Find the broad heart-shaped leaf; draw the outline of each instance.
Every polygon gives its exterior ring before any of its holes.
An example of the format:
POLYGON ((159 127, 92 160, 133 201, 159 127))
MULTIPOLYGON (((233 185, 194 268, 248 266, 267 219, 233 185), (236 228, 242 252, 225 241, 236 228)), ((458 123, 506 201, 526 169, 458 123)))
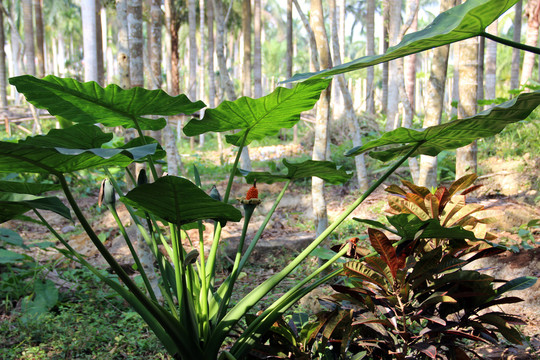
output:
POLYGON ((281 128, 291 128, 299 121, 301 112, 311 109, 318 100, 322 91, 327 88, 330 80, 317 79, 300 83, 291 89, 280 87, 276 88, 271 94, 257 99, 242 97, 233 102, 225 101, 215 108, 206 110, 202 120, 193 119, 187 123, 183 130, 187 136, 193 136, 209 132, 220 132, 234 130, 240 130, 237 134, 225 136, 228 143, 239 146, 246 132, 248 133, 245 143, 246 146, 253 141, 277 134, 281 128))
POLYGON ((271 184, 275 182, 305 178, 316 176, 327 182, 334 184, 343 184, 353 176, 342 169, 338 169, 335 163, 328 161, 322 161, 308 160, 298 163, 292 163, 284 159, 283 164, 287 167, 288 171, 287 174, 272 174, 268 172, 256 172, 239 169, 239 173, 246 178, 247 183, 251 183, 255 180, 260 183, 271 184))
POLYGON ((184 178, 172 176, 166 176, 160 178, 153 183, 141 185, 132 190, 120 199, 130 205, 149 212, 169 222, 179 225, 186 224, 198 220, 215 219, 238 222, 242 217, 241 211, 232 206, 213 199, 202 190, 190 181, 184 178))
POLYGON ((172 97, 161 90, 149 90, 138 87, 125 90, 113 84, 103 88, 95 82, 88 82, 82 83, 70 78, 60 78, 50 75, 40 79, 28 75, 10 78, 10 83, 16 87, 19 92, 24 94, 27 100, 38 108, 47 109, 50 114, 59 116, 76 123, 92 124, 100 123, 106 126, 122 126, 126 128, 135 128, 137 122, 142 130, 158 130, 164 127, 166 123, 164 118, 154 119, 145 118, 141 115, 164 115, 191 114, 204 107, 204 103, 200 101, 192 102, 184 95, 172 97))
POLYGON ((455 120, 447 123, 420 130, 401 128, 385 133, 378 139, 369 142, 360 147, 355 147, 347 152, 345 156, 354 156, 377 147, 388 145, 407 144, 384 151, 371 152, 370 156, 382 161, 386 161, 404 155, 420 142, 419 148, 410 156, 413 157, 421 154, 435 156, 444 150, 453 149, 467 145, 477 139, 492 136, 503 130, 506 125, 523 120, 540 104, 540 90, 529 93, 524 93, 511 100, 468 118, 455 120))
POLYGON ((10 220, 33 209, 46 210, 52 211, 70 220, 71 218, 69 209, 56 197, 37 197, 30 195, 18 194, 0 193, 0 223, 10 220))
POLYGON ((360 69, 437 47, 480 35, 485 29, 489 25, 515 4, 517 0, 470 0, 445 12, 436 17, 430 25, 419 31, 405 35, 400 43, 391 47, 382 55, 367 56, 327 69, 318 72, 297 74, 287 81, 302 81, 306 79, 332 76, 360 69))
POLYGON ((4 181, 0 181, 0 192, 6 192, 24 194, 38 195, 49 191, 58 190, 62 187, 58 184, 53 184, 31 183, 26 182, 4 181))
POLYGON ((153 154, 156 150, 156 143, 124 149, 120 148, 107 149, 98 147, 110 138, 109 134, 104 134, 98 127, 91 125, 76 125, 66 129, 51 131, 51 137, 48 135, 32 137, 23 140, 18 143, 0 142, 0 172, 62 173, 71 172, 84 169, 105 166, 126 166, 134 160, 153 154), (80 137, 81 148, 72 148, 76 144, 69 138, 76 135, 80 137))

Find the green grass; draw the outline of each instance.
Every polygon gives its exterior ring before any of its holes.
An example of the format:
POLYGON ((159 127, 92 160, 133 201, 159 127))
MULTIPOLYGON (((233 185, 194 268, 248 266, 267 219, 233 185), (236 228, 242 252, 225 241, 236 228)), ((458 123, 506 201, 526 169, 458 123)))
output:
POLYGON ((102 285, 87 270, 68 270, 61 272, 61 277, 74 285, 69 292, 62 292, 61 302, 49 312, 23 321, 15 309, 8 315, 0 315, 0 359, 8 360, 13 359, 170 359, 162 345, 141 318, 121 299, 106 287, 102 285))

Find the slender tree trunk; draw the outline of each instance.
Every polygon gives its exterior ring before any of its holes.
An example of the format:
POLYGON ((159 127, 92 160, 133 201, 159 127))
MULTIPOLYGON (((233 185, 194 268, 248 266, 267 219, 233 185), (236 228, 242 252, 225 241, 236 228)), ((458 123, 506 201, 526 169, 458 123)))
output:
MULTIPOLYGON (((208 31, 207 54, 208 90, 208 102, 209 108, 214 108, 216 101, 216 84, 214 64, 215 43, 214 28, 214 4, 213 0, 208 0, 207 4, 206 13, 208 31)), ((220 163, 224 164, 223 153, 223 142, 221 133, 217 132, 218 147, 218 151, 220 155, 220 163)))
MULTIPOLYGON (((460 64, 459 57, 460 50, 459 49, 460 45, 457 43, 451 45, 453 60, 453 81, 452 92, 451 96, 453 104, 459 104, 459 68, 460 64)), ((450 118, 457 116, 458 109, 457 106, 452 106, 450 113, 450 118)), ((456 5, 459 4, 459 1, 456 5)))
MULTIPOLYGON (((539 14, 540 16, 540 0, 528 0, 527 6, 525 12, 525 16, 528 18, 527 29, 525 44, 531 46, 537 46, 538 40, 539 29, 540 21, 539 14)), ((533 69, 535 64, 535 54, 529 52, 525 52, 524 54, 521 77, 520 83, 523 84, 527 82, 532 76, 533 69)))
POLYGON ((225 24, 224 22, 225 18, 223 12, 223 5, 221 0, 213 0, 217 32, 216 41, 216 54, 218 62, 220 79, 223 90, 227 95, 228 100, 233 101, 236 99, 235 89, 229 74, 227 67, 225 53, 225 45, 224 41, 225 37, 225 24))
MULTIPOLYGON (((346 122, 350 130, 354 148, 357 146, 362 146, 361 135, 361 129, 354 110, 354 107, 351 95, 346 83, 344 75, 342 74, 336 76, 339 88, 343 98, 346 120, 346 122)), ((338 65, 342 63, 340 56, 337 17, 337 12, 335 0, 329 0, 331 28, 333 52, 333 64, 338 65)), ((363 192, 369 188, 369 184, 367 170, 365 164, 364 154, 361 154, 355 157, 356 172, 359 189, 363 192)))
POLYGON ((170 61, 170 74, 168 74, 168 91, 170 95, 175 96, 179 95, 179 71, 178 34, 179 25, 178 25, 176 12, 173 4, 173 0, 165 0, 165 18, 166 26, 168 31, 165 33, 169 34, 169 44, 170 54, 168 54, 170 61))
POLYGON ((209 107, 211 108, 215 107, 216 91, 215 81, 214 58, 214 13, 213 0, 208 0, 207 3, 206 13, 208 33, 207 50, 207 62, 208 84, 208 99, 209 107))
MULTIPOLYGON (((13 70, 12 76, 18 76, 22 74, 20 66, 23 62, 23 49, 24 43, 15 25, 16 17, 16 13, 15 9, 17 0, 11 0, 10 5, 10 15, 7 19, 10 24, 11 28, 10 44, 11 46, 12 72, 13 70)), ((20 94, 16 90, 16 88, 12 85, 11 90, 13 91, 14 99, 14 104, 19 106, 20 102, 20 94)))
POLYGON ((303 12, 297 0, 293 0, 296 9, 308 34, 309 43, 310 49, 310 71, 319 71, 320 69, 319 57, 317 48, 317 44, 314 33, 310 25, 309 21, 303 12))
MULTIPOLYGON (((287 51, 286 62, 286 78, 288 79, 292 77, 293 71, 293 58, 294 54, 293 39, 293 19, 292 15, 293 9, 293 0, 287 0, 286 30, 287 51)), ((296 144, 298 143, 298 124, 295 124, 293 128, 293 143, 296 144)), ((288 88, 292 88, 292 83, 287 83, 286 86, 288 88)))
MULTIPOLYGON (((485 37, 478 37, 478 53, 477 84, 477 101, 484 100, 484 71, 485 49, 485 37)), ((482 107, 479 108, 482 109, 482 107)))
POLYGON ((243 46, 242 79, 242 95, 246 96, 251 97, 251 74, 252 64, 251 60, 252 50, 252 29, 251 24, 252 20, 251 11, 251 0, 243 0, 242 7, 243 16, 242 19, 243 46))
MULTIPOLYGON (((496 83, 497 49, 497 43, 486 38, 485 71, 485 98, 491 100, 496 98, 496 83)), ((488 25, 487 31, 495 35, 498 35, 498 22, 497 20, 489 26, 488 25)))
POLYGON ((263 95, 262 88, 262 64, 261 41, 261 27, 262 23, 261 18, 261 0, 254 0, 254 50, 253 63, 254 97, 257 98, 261 97, 263 95))
POLYGON ((197 96, 197 85, 196 81, 197 69, 197 55, 196 32, 196 0, 188 0, 188 20, 189 32, 188 36, 189 44, 189 76, 188 93, 191 100, 194 101, 197 96))
POLYGON ((36 45, 37 75, 40 78, 45 76, 45 65, 44 42, 44 30, 43 21, 42 0, 34 0, 35 29, 36 45))
MULTIPOLYGON (((149 46, 150 74, 149 85, 151 89, 161 89, 162 85, 161 65, 162 61, 162 57, 161 46, 162 42, 161 38, 163 21, 161 9, 161 0, 151 0, 150 5, 149 41, 148 42, 149 46)), ((152 136, 161 143, 162 133, 160 129, 156 131, 152 131, 152 136)))
MULTIPOLYGON (((216 54, 218 62, 222 90, 226 93, 229 100, 233 102, 237 98, 233 83, 229 75, 226 62, 225 51, 225 43, 224 45, 226 21, 229 16, 223 16, 223 4, 221 0, 213 0, 213 1, 217 31, 216 42, 216 54)), ((248 148, 244 147, 242 152, 240 161, 241 163, 241 167, 246 170, 251 170, 251 163, 249 156, 248 148)))
MULTIPOLYGON (((473 116, 477 111, 477 98, 478 44, 478 38, 476 37, 461 42, 460 46, 459 73, 459 96, 458 115, 461 119, 473 116)), ((475 173, 477 169, 477 146, 476 141, 467 146, 457 149, 456 154, 456 180, 468 173, 475 173)))
POLYGON ((128 3, 129 49, 129 55, 130 81, 132 87, 144 87, 144 72, 143 49, 144 44, 143 35, 142 0, 129 0, 128 3))
MULTIPOLYGON (((449 54, 450 45, 438 47, 433 49, 433 57, 431 67, 431 73, 424 92, 425 114, 423 125, 424 128, 441 124, 441 119, 444 101, 444 96, 449 54)), ((421 155, 420 162, 420 171, 418 185, 430 188, 437 188, 437 157, 421 155)), ((442 0, 440 6, 440 13, 446 11, 454 6, 454 0, 442 0)))
POLYGON ((341 40, 339 44, 339 50, 341 61, 341 62, 345 61, 345 54, 346 32, 345 30, 346 26, 345 27, 346 20, 346 6, 347 0, 339 0, 338 4, 339 12, 339 36, 338 36, 341 40))
MULTIPOLYGON (((33 14, 32 0, 24 0, 22 3, 24 31, 24 48, 26 73, 32 75, 36 76, 35 55, 34 37, 33 14)), ((34 120, 32 134, 33 135, 42 133, 42 129, 38 113, 32 104, 28 104, 34 120)))
MULTIPOLYGON (((392 130, 398 127, 399 123, 399 114, 398 110, 399 102, 399 90, 400 76, 402 77, 403 72, 402 61, 399 60, 389 61, 388 95, 387 100, 387 121, 385 129, 388 131, 392 130)), ((389 45, 392 46, 398 43, 401 27, 401 0, 389 0, 389 45)))
MULTIPOLYGON (((189 97, 192 101, 196 100, 198 91, 197 74, 197 60, 198 54, 196 38, 196 14, 197 0, 188 0, 188 25, 189 55, 189 66, 188 93, 189 97)), ((190 137, 190 147, 193 152, 195 144, 195 137, 190 137)))
MULTIPOLYGON (((519 87, 520 77, 520 50, 515 47, 512 51, 511 76, 510 85, 510 89, 516 89, 519 87)), ((523 0, 519 0, 515 6, 515 11, 513 29, 514 27, 513 41, 517 42, 521 42, 522 16, 523 0)))
POLYGON ((97 48, 96 27, 97 23, 96 14, 96 4, 95 0, 83 0, 81 3, 81 12, 83 24, 83 48, 84 60, 84 77, 85 81, 98 81, 98 71, 97 48))
POLYGON ((101 10, 101 0, 95 0, 96 17, 96 31, 95 35, 96 39, 97 76, 97 82, 102 86, 104 86, 104 62, 103 39, 102 35, 103 31, 102 27, 101 10))
POLYGON ((24 48, 25 60, 24 62, 26 73, 32 75, 36 75, 35 59, 34 36, 33 13, 32 4, 32 0, 23 0, 22 3, 23 18, 24 28, 24 48))
MULTIPOLYGON (((287 13, 286 36, 287 47, 286 58, 286 78, 288 79, 292 77, 293 69, 293 28, 292 5, 292 0, 287 0, 287 13)), ((291 88, 293 86, 289 83, 287 83, 287 87, 291 88)))
MULTIPOLYGON (((331 85, 322 93, 317 106, 317 111, 315 127, 315 135, 312 160, 325 160, 331 154, 327 153, 328 137, 328 133, 330 113, 331 85)), ((310 20, 311 26, 315 35, 320 64, 323 69, 328 69, 332 67, 329 45, 324 23, 323 9, 321 0, 311 0, 311 9, 310 20)), ((317 235, 321 234, 328 225, 327 209, 324 191, 324 181, 317 177, 312 177, 312 192, 313 212, 315 216, 316 230, 317 235)))
MULTIPOLYGON (((0 46, 0 113, 1 113, 7 110, 8 103, 7 98, 7 82, 6 55, 5 51, 4 46, 0 46)), ((0 44, 4 45, 5 41, 4 22, 4 16, 4 12, 0 10, 0 44)))
POLYGON ((130 80, 129 59, 129 38, 128 31, 129 33, 128 16, 127 17, 128 11, 127 0, 117 0, 116 3, 118 31, 117 34, 117 58, 118 68, 119 86, 125 89, 131 88, 130 80))
MULTIPOLYGON (((375 0, 366 0, 366 46, 367 56, 375 55, 375 26, 374 22, 375 6, 375 0)), ((366 111, 368 115, 375 115, 375 106, 374 97, 375 93, 374 88, 374 66, 367 67, 366 82, 366 111)))
MULTIPOLYGON (((404 58, 404 76, 406 92, 409 103, 410 103, 413 114, 416 112, 415 106, 416 98, 415 100, 416 84, 416 70, 417 54, 413 54, 408 56, 404 58)), ((409 28, 409 33, 417 31, 418 27, 418 13, 419 12, 415 11, 412 22, 409 28)))
MULTIPOLYGON (((205 91, 206 83, 205 85, 206 66, 205 62, 206 52, 205 36, 204 32, 205 26, 205 0, 199 0, 199 18, 200 48, 198 72, 198 77, 199 99, 205 101, 205 91)), ((205 142, 205 134, 199 134, 199 147, 203 147, 205 142)), ((204 116, 204 109, 201 109, 201 116, 204 116)))
MULTIPOLYGON (((383 114, 387 115, 387 127, 390 122, 388 119, 388 106, 389 86, 389 82, 390 62, 384 62, 382 65, 382 110, 383 114)), ((385 53, 389 46, 389 38, 390 14, 391 2, 397 0, 382 0, 383 22, 383 37, 382 41, 383 45, 383 53, 385 53)))

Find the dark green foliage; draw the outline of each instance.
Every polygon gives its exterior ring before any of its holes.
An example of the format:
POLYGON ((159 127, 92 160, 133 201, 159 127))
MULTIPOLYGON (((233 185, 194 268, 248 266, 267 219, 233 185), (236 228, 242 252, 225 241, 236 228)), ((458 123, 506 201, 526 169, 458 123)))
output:
MULTIPOLYGON (((394 233, 401 237, 398 241, 392 241, 381 231, 369 228, 369 239, 377 254, 344 264, 344 271, 348 278, 347 285, 333 285, 336 294, 331 297, 335 305, 334 310, 323 313, 341 323, 340 331, 332 330, 333 339, 341 339, 341 353, 350 355, 361 354, 371 359, 384 359, 389 358, 406 359, 436 358, 437 354, 452 358, 469 359, 463 348, 469 342, 489 342, 496 345, 503 339, 515 344, 521 344, 521 335, 513 325, 525 324, 519 316, 503 313, 492 306, 523 301, 515 296, 503 297, 508 291, 525 289, 537 282, 535 277, 523 277, 508 281, 499 280, 478 271, 463 268, 476 260, 500 254, 504 249, 492 246, 476 237, 472 232, 443 227, 444 222, 450 222, 452 217, 458 217, 461 225, 473 228, 482 223, 470 215, 460 217, 460 210, 472 204, 459 206, 451 197, 462 197, 476 187, 470 186, 476 177, 468 176, 457 181, 448 189, 441 187, 435 192, 435 201, 426 189, 404 182, 408 189, 404 189, 393 186, 386 190, 398 194, 403 201, 400 206, 390 204, 394 210, 399 209, 404 213, 388 217, 389 222, 395 226, 394 233), (439 212, 430 219, 419 220, 419 215, 428 213, 429 203, 439 212), (347 329, 347 337, 342 339, 340 335, 347 329), (440 222, 439 226, 430 230, 430 226, 440 222)), ((354 258, 363 256, 360 248, 349 254, 354 258)), ((371 225, 380 225, 372 221, 371 225)))

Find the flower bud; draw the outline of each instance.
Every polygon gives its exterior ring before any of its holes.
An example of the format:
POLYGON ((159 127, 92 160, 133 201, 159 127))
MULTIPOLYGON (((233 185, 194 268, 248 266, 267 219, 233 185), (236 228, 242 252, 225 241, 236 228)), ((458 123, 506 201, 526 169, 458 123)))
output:
POLYGON ((115 206, 115 191, 113 186, 109 179, 104 179, 101 184, 100 191, 98 197, 98 206, 102 206, 102 204, 107 205, 115 206))

